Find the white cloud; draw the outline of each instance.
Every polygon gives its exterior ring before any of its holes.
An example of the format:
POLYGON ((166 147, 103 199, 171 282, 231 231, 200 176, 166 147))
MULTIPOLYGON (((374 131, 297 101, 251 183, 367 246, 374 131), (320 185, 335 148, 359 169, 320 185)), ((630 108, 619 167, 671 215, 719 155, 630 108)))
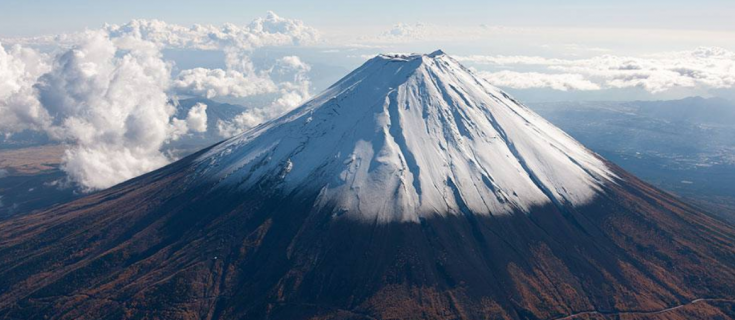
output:
POLYGON ((170 81, 171 65, 162 60, 158 46, 149 42, 127 37, 111 40, 105 32, 88 32, 84 41, 54 59, 52 70, 39 78, 37 85, 39 101, 54 118, 46 130, 52 137, 67 142, 69 146, 65 153, 62 166, 72 180, 76 181, 89 190, 105 188, 162 166, 171 161, 160 150, 166 142, 176 137, 179 133, 173 120, 174 107, 168 103, 167 89, 170 81))
POLYGON ((297 57, 284 57, 273 66, 257 69, 248 59, 254 49, 266 46, 309 44, 319 40, 318 32, 299 21, 282 18, 270 12, 265 18, 257 19, 247 26, 226 25, 219 27, 197 25, 185 27, 154 20, 135 20, 122 26, 108 25, 101 30, 64 35, 26 39, 26 43, 37 45, 58 44, 54 54, 45 55, 31 49, 17 45, 7 49, 0 46, 0 132, 7 135, 26 129, 44 131, 52 138, 64 142, 67 147, 62 166, 70 178, 86 190, 102 189, 160 167, 173 160, 163 150, 166 144, 192 131, 204 133, 207 129, 206 105, 200 104, 193 107, 184 119, 174 119, 175 109, 168 101, 180 94, 189 95, 243 97, 268 93, 279 95, 272 104, 252 111, 250 121, 243 115, 231 125, 233 134, 279 114, 309 96, 309 82, 305 74, 310 68, 297 57), (182 71, 172 78, 173 64, 162 59, 161 48, 224 50, 227 69, 208 69, 198 68, 182 71), (274 78, 288 78, 275 83, 274 78))
MULTIPOLYGON (((272 12, 267 12, 266 17, 256 19, 246 25, 240 25, 229 23, 219 26, 200 24, 189 26, 174 24, 159 20, 136 19, 122 25, 112 24, 106 24, 101 28, 112 38, 134 38, 154 43, 167 48, 211 50, 223 50, 229 48, 236 48, 240 50, 251 50, 257 48, 271 46, 300 45, 309 45, 321 41, 321 33, 316 29, 306 25, 300 20, 284 18, 279 16, 272 12)), ((5 42, 27 46, 57 46, 66 47, 74 45, 83 40, 84 34, 78 33, 73 33, 20 38, 4 38, 5 42)))
POLYGON ((266 18, 259 18, 252 22, 248 27, 253 34, 260 35, 260 40, 267 39, 267 44, 262 45, 279 45, 288 44, 301 45, 313 43, 319 40, 320 36, 319 32, 315 29, 305 25, 300 20, 286 19, 278 16, 273 12, 268 11, 266 18))
POLYGON ((310 66, 302 61, 298 56, 285 56, 280 59, 279 63, 286 67, 278 71, 285 73, 291 71, 295 71, 300 74, 306 72, 310 71, 310 66))
POLYGON ((404 23, 398 23, 388 30, 382 33, 381 36, 383 39, 390 40, 401 40, 405 39, 422 40, 426 38, 431 32, 435 27, 421 23, 410 24, 404 23))
POLYGON ((40 54, 33 50, 16 45, 7 50, 0 43, 0 132, 15 132, 27 129, 40 129, 49 121, 50 117, 37 101, 33 85, 38 77, 50 69, 47 56, 40 54))
POLYGON ((219 96, 244 97, 260 94, 269 93, 277 91, 277 85, 266 75, 259 75, 255 73, 245 73, 234 70, 195 68, 181 71, 173 83, 173 88, 177 93, 186 95, 203 96, 209 98, 213 98, 219 96))
POLYGON ((319 41, 320 35, 318 31, 298 20, 283 18, 269 11, 266 17, 256 19, 245 27, 227 23, 221 27, 206 25, 196 25, 187 27, 156 20, 134 20, 124 25, 109 25, 105 27, 112 37, 130 37, 146 40, 172 48, 179 48, 213 50, 221 50, 225 52, 227 69, 213 69, 197 68, 181 71, 173 82, 173 90, 179 94, 204 96, 210 98, 225 96, 240 98, 254 95, 277 92, 279 88, 269 77, 268 70, 257 71, 250 60, 251 51, 257 48, 271 46, 296 45, 312 44, 319 41))
POLYGON ((523 72, 501 71, 499 72, 478 72, 478 75, 482 77, 495 86, 506 87, 517 89, 544 88, 548 88, 556 90, 566 91, 571 90, 599 90, 600 86, 592 82, 585 79, 582 75, 576 74, 548 74, 533 72, 523 72))
POLYGON ((671 52, 635 57, 604 55, 586 59, 554 59, 532 56, 473 56, 457 57, 459 61, 498 66, 529 65, 547 68, 547 73, 530 72, 526 73, 516 72, 484 73, 484 76, 501 85, 513 88, 548 87, 560 90, 592 90, 612 88, 623 88, 640 87, 654 94, 678 88, 735 88, 735 53, 721 48, 701 47, 694 50, 671 52), (545 78, 550 81, 532 81, 536 77, 545 78))
POLYGON ((164 155, 159 153, 151 154, 145 154, 141 158, 141 153, 134 149, 128 148, 118 148, 105 145, 100 145, 90 148, 79 146, 65 150, 63 169, 68 173, 69 177, 89 191, 109 187, 118 183, 140 175, 161 167, 171 161, 164 155))
POLYGON ((64 142, 67 146, 63 159, 62 167, 71 179, 87 190, 101 189, 161 167, 172 160, 161 152, 162 145, 188 131, 186 124, 201 127, 201 115, 196 111, 185 121, 174 119, 175 108, 168 103, 167 91, 170 85, 171 64, 162 59, 159 46, 154 43, 130 37, 110 38, 107 33, 100 31, 89 31, 78 37, 79 43, 53 57, 40 55, 29 49, 14 47, 10 54, 0 55, 5 69, 14 71, 1 73, 10 80, 3 82, 1 131, 8 134, 25 129, 44 131, 52 138, 64 142), (4 123, 11 118, 15 123, 4 123))
POLYGON ((250 128, 254 127, 263 122, 265 118, 258 114, 260 109, 258 109, 251 111, 247 111, 239 114, 229 121, 218 119, 217 126, 218 134, 223 137, 228 138, 243 132, 250 128))
POLYGON ((468 62, 478 64, 507 66, 516 64, 529 65, 543 65, 564 64, 569 62, 569 60, 548 58, 536 56, 517 56, 495 55, 470 55, 468 56, 454 56, 455 59, 461 62, 468 62))
POLYGON ((114 37, 130 37, 146 40, 172 48, 180 48, 214 50, 221 50, 225 52, 226 69, 214 69, 198 68, 183 70, 176 76, 172 84, 172 89, 176 94, 210 97, 233 97, 238 98, 278 92, 280 87, 271 78, 268 69, 258 71, 253 65, 250 59, 251 51, 257 48, 269 46, 296 45, 312 44, 319 41, 320 35, 316 29, 305 25, 301 21, 283 18, 270 11, 265 18, 258 18, 246 26, 240 26, 229 24, 219 27, 208 25, 195 25, 191 27, 185 27, 156 20, 135 20, 121 26, 109 25, 104 28, 114 37))
POLYGON ((177 140, 191 131, 202 133, 207 131, 207 115, 206 113, 207 105, 202 103, 197 103, 189 110, 185 119, 181 119, 171 118, 171 127, 169 139, 172 140, 177 140))
POLYGON ((202 103, 198 103, 189 110, 186 120, 188 128, 193 131, 198 132, 207 132, 207 112, 206 114, 207 105, 202 103))
POLYGON ((252 108, 238 115, 230 121, 218 121, 217 128, 220 135, 224 137, 230 137, 253 127, 265 121, 272 119, 289 111, 297 107, 311 96, 310 91, 310 87, 311 83, 307 76, 310 66, 302 61, 298 56, 287 56, 280 59, 274 68, 271 73, 287 79, 279 84, 279 90, 280 96, 272 103, 266 107, 252 108))
POLYGON ((202 49, 209 50, 231 48, 246 50, 267 46, 300 45, 315 43, 320 39, 320 33, 315 29, 305 25, 302 21, 283 18, 272 12, 268 12, 266 17, 257 19, 245 26, 226 24, 220 27, 209 25, 195 25, 188 27, 172 24, 157 20, 135 20, 123 25, 106 25, 105 30, 109 32, 112 37, 119 37, 128 36, 153 42, 172 48, 202 49))

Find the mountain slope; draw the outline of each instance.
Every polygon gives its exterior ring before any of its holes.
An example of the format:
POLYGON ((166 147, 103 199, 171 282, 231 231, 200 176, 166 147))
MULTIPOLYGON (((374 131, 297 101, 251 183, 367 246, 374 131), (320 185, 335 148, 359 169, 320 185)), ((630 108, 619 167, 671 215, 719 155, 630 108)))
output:
POLYGON ((288 191, 310 189, 320 190, 323 194, 318 202, 336 204, 340 211, 362 219, 384 221, 418 221, 419 217, 434 214, 460 213, 460 201, 473 212, 480 214, 506 214, 548 202, 583 204, 601 190, 601 185, 613 177, 601 160, 570 137, 497 89, 479 80, 463 67, 442 52, 438 51, 428 55, 383 55, 376 57, 294 112, 216 147, 199 159, 201 175, 229 187, 247 189, 266 177, 279 177, 288 191))
POLYGON ((591 319, 626 311, 625 319, 731 319, 735 270, 735 229, 648 185, 591 152, 506 95, 479 80, 447 56, 438 52, 428 55, 378 56, 307 104, 285 116, 156 171, 101 192, 55 208, 0 223, 0 319, 554 319, 584 312, 591 319), (717 299, 689 305, 700 298, 717 299))

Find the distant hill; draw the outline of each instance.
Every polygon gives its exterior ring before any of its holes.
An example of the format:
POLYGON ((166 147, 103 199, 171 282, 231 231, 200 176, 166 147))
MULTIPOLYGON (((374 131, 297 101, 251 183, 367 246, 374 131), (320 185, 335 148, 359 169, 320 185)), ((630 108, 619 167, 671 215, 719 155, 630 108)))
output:
MULTIPOLYGON (((697 199, 699 203, 713 202, 722 204, 731 208, 735 207, 735 132, 735 103, 726 99, 693 97, 681 100, 665 101, 603 102, 570 102, 536 103, 529 106, 541 115, 592 149, 619 165, 651 183, 685 197, 697 199)), ((724 211, 724 216, 735 223, 735 212, 724 211)))

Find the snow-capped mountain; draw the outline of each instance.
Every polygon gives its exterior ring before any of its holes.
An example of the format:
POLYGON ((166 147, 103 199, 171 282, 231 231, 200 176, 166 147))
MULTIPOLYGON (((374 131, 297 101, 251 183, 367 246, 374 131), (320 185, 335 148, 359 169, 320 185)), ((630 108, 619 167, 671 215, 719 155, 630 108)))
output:
POLYGON ((735 275, 735 228, 643 182, 590 151, 498 89, 484 83, 450 57, 438 51, 427 55, 382 55, 372 59, 320 95, 290 113, 156 171, 52 209, 0 222, 0 319, 571 319, 732 319, 735 275))
POLYGON ((499 215, 522 211, 550 202, 573 205, 585 204, 599 192, 603 183, 611 183, 614 175, 598 157, 561 131, 498 89, 489 85, 441 51, 425 55, 378 55, 305 105, 278 120, 270 122, 212 149, 198 159, 201 174, 224 185, 245 190, 269 177, 281 179, 286 191, 312 189, 321 191, 318 204, 335 205, 336 214, 345 213, 351 217, 373 221, 417 221, 427 215, 460 214, 462 206, 479 215, 499 215))

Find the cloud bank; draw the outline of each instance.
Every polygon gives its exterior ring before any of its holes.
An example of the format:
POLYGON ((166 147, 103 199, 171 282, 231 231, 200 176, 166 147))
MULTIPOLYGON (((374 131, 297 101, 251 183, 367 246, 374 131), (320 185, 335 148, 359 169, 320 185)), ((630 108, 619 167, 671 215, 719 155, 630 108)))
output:
POLYGON ((252 51, 261 47, 284 46, 297 46, 317 43, 320 39, 320 33, 314 28, 305 25, 302 21, 283 18, 269 11, 265 17, 256 19, 245 27, 227 23, 220 27, 209 25, 197 25, 186 27, 157 20, 135 20, 123 25, 108 25, 104 28, 112 38, 123 37, 130 37, 151 42, 167 48, 210 50, 220 50, 225 52, 226 69, 214 69, 198 68, 183 70, 174 78, 173 89, 177 94, 200 96, 210 98, 225 96, 240 98, 255 95, 279 92, 279 86, 270 79, 270 70, 256 70, 249 58, 252 51))
POLYGON ((160 167, 170 161, 160 150, 167 141, 174 138, 175 130, 172 120, 175 110, 168 102, 167 90, 170 78, 171 65, 163 60, 157 46, 152 43, 131 38, 110 39, 103 31, 87 32, 84 41, 53 59, 51 70, 40 77, 34 87, 38 101, 50 117, 44 120, 43 129, 53 138, 69 144, 65 153, 62 166, 72 180, 77 182, 88 190, 104 188, 160 167))
POLYGON ((582 91, 591 90, 601 90, 600 86, 586 79, 581 74, 570 74, 566 73, 560 74, 552 74, 533 72, 516 72, 512 71, 486 72, 481 71, 477 74, 496 86, 518 89, 547 88, 561 91, 578 90, 582 91))
POLYGON ((238 115, 230 121, 224 121, 220 120, 217 125, 218 133, 223 137, 230 137, 253 127, 263 122, 274 118, 295 108, 310 97, 310 83, 307 74, 310 69, 309 65, 305 63, 297 56, 287 56, 280 59, 272 71, 273 74, 286 80, 280 82, 279 89, 280 96, 269 105, 252 108, 238 115))
POLYGON ((164 149, 167 144, 188 134, 207 131, 207 105, 197 104, 181 119, 175 117, 176 108, 168 102, 180 95, 212 97, 244 97, 263 94, 274 94, 274 102, 267 107, 250 110, 239 117, 241 122, 225 123, 225 135, 233 135, 294 107, 309 96, 308 66, 297 57, 283 57, 270 67, 255 68, 248 57, 254 49, 265 46, 300 45, 318 41, 319 33, 299 21, 282 18, 271 12, 266 17, 257 19, 246 26, 226 25, 219 27, 197 25, 185 27, 154 20, 136 20, 124 25, 107 25, 99 30, 37 39, 37 44, 49 39, 60 40, 61 45, 48 55, 24 46, 0 47, 0 132, 6 136, 25 130, 41 131, 66 145, 62 166, 68 177, 86 191, 102 189, 158 168, 174 160, 164 149), (162 48, 182 48, 200 50, 220 50, 224 52, 226 69, 211 69, 199 68, 183 70, 174 75, 174 63, 163 59, 162 48))
POLYGON ((259 75, 256 73, 245 73, 234 70, 195 68, 181 71, 173 83, 173 87, 176 92, 183 95, 202 96, 208 98, 212 98, 220 96, 229 96, 238 98, 261 94, 271 93, 277 91, 277 85, 266 75, 259 75))
POLYGON ((198 103, 189 110, 186 120, 189 129, 195 132, 207 132, 207 115, 206 113, 207 105, 202 103, 198 103))
POLYGON ((552 59, 534 56, 472 56, 456 57, 460 61, 483 65, 493 65, 497 67, 510 67, 527 65, 545 68, 547 72, 513 72, 509 71, 491 72, 479 72, 484 77, 495 85, 519 89, 538 88, 549 88, 559 90, 598 90, 616 88, 640 88, 655 94, 679 88, 693 88, 716 89, 735 87, 735 52, 715 47, 700 47, 693 50, 661 53, 637 57, 614 56, 609 54, 586 59, 552 59))
POLYGON ((36 92, 33 86, 40 75, 50 70, 49 58, 33 50, 16 45, 7 50, 0 44, 0 133, 7 134, 27 129, 42 129, 51 118, 35 98, 36 92))

